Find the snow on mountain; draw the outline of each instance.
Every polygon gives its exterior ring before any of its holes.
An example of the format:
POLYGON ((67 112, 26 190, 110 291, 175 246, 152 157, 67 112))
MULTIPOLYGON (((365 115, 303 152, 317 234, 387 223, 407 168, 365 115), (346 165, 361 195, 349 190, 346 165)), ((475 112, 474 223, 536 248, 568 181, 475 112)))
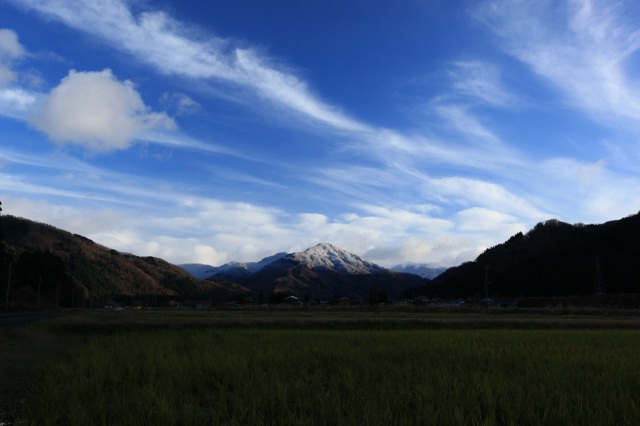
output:
POLYGON ((208 277, 215 271, 216 267, 210 265, 204 264, 193 263, 189 264, 184 264, 176 265, 183 269, 191 275, 195 277, 200 279, 204 279, 208 277))
POLYGON ((273 262, 289 254, 285 253, 286 252, 281 252, 274 255, 267 257, 258 262, 255 262, 252 267, 254 272, 256 272, 262 269, 273 262))
POLYGON ((328 243, 322 243, 303 251, 289 254, 281 253, 265 258, 258 262, 230 262, 221 266, 209 268, 207 277, 217 281, 226 281, 235 282, 249 289, 255 294, 273 294, 284 292, 300 297, 306 294, 316 298, 326 299, 339 295, 366 300, 372 289, 382 290, 391 297, 401 297, 405 290, 424 286, 426 281, 413 270, 402 273, 387 269, 328 243))
MULTIPOLYGON (((265 258, 257 262, 230 262, 217 267, 199 264, 185 264, 180 266, 196 277, 204 279, 208 278, 234 280, 245 278, 254 274, 267 267, 274 269, 288 268, 293 263, 300 264, 310 269, 322 269, 333 270, 341 273, 358 275, 379 273, 387 270, 380 266, 328 243, 321 243, 304 251, 289 254, 285 253, 279 253, 265 258)), ((425 264, 408 263, 394 266, 391 270, 398 272, 410 273, 426 278, 432 279, 442 273, 447 268, 432 268, 425 264)))
POLYGON ((266 266, 288 254, 283 252, 265 258, 258 262, 241 262, 233 261, 217 267, 203 264, 183 264, 178 266, 184 269, 192 275, 198 278, 203 279, 211 278, 232 280, 242 278, 253 274, 259 271, 266 266))
POLYGON ((266 266, 287 255, 287 253, 281 252, 263 259, 258 262, 230 262, 221 266, 214 268, 214 271, 208 276, 209 278, 233 280, 243 278, 252 275, 261 270, 266 266))
POLYGON ((421 263, 407 263, 403 264, 399 264, 392 267, 389 269, 399 272, 409 273, 421 276, 421 277, 429 279, 433 279, 444 272, 448 268, 442 267, 431 267, 427 264, 421 263))
POLYGON ((383 272, 385 269, 373 263, 367 261, 354 254, 348 252, 328 243, 321 243, 302 252, 294 253, 285 257, 289 260, 298 262, 311 269, 319 269, 317 268, 331 269, 346 274, 369 274, 383 272))

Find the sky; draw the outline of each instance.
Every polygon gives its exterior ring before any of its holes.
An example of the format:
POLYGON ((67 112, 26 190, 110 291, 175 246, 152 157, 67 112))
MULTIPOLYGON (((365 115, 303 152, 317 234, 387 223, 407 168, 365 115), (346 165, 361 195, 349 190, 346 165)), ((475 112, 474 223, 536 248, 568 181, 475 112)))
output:
POLYGON ((278 252, 298 252, 321 242, 331 243, 385 267, 411 262, 450 267, 474 259, 486 249, 551 218, 570 223, 600 223, 638 213, 640 207, 640 3, 635 0, 487 0, 326 0, 320 1, 268 0, 0 0, 0 199, 4 213, 47 223, 123 252, 160 257, 174 263, 203 263, 216 266, 231 261, 255 261, 278 252))

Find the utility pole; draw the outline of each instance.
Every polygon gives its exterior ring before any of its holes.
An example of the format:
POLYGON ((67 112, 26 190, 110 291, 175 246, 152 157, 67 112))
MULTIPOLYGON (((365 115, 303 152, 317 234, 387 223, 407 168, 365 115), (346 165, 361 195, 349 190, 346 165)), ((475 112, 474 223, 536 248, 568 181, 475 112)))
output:
POLYGON ((490 268, 489 264, 484 268, 485 274, 485 298, 486 312, 488 315, 489 311, 489 307, 488 288, 489 283, 488 278, 488 272, 490 268))
POLYGON ((39 308, 40 298, 41 290, 41 286, 42 280, 40 275, 39 279, 38 290, 37 301, 37 305, 36 309, 38 312, 39 308))
POLYGON ((10 286, 10 280, 12 272, 11 270, 12 268, 12 264, 10 261, 8 278, 7 285, 6 301, 5 306, 5 311, 8 311, 9 296, 10 286))
POLYGON ((597 254, 594 258, 595 275, 594 276, 594 294, 601 294, 605 292, 604 286, 604 282, 601 269, 601 257, 597 254))

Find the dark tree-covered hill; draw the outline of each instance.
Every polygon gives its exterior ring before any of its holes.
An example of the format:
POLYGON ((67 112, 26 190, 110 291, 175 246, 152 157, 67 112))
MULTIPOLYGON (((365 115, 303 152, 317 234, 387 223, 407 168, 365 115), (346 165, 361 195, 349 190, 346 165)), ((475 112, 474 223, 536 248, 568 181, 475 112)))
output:
MULTIPOLYGON (((140 301, 147 304, 163 303, 169 300, 203 299, 217 301, 230 300, 248 291, 240 286, 196 279, 180 268, 156 257, 142 257, 116 251, 96 243, 87 238, 61 230, 49 225, 11 216, 1 216, 1 229, 4 245, 4 258, 0 265, 2 281, 8 280, 9 272, 11 267, 10 303, 14 308, 53 307, 83 306, 108 300, 119 300, 140 301)), ((6 297, 6 285, 1 285, 0 290, 4 301, 6 297)))
POLYGON ((487 250, 475 260, 450 269, 419 290, 421 294, 444 297, 471 297, 484 295, 485 272, 488 278, 490 296, 519 297, 586 295, 601 291, 605 293, 640 293, 640 213, 622 219, 596 225, 569 224, 554 220, 538 224, 526 234, 518 233, 505 242, 487 250))

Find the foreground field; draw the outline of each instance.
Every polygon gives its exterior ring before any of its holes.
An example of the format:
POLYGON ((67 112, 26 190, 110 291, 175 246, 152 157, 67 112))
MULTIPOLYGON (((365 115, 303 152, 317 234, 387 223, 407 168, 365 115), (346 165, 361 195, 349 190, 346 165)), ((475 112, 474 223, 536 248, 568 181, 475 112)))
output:
MULTIPOLYGON (((48 366, 41 377, 31 385, 28 401, 21 410, 21 416, 35 424, 66 424, 189 425, 212 424, 247 425, 342 425, 550 424, 603 425, 640 423, 640 332, 633 329, 585 330, 584 324, 594 324, 595 318, 567 318, 567 329, 546 329, 553 319, 524 317, 494 318, 490 328, 472 329, 482 317, 436 316, 426 317, 391 314, 354 316, 347 313, 293 315, 289 313, 219 313, 170 316, 154 313, 120 316, 112 315, 76 316, 30 327, 41 332, 44 328, 64 336, 102 334, 87 341, 71 339, 73 352, 48 366), (434 320, 447 329, 431 329, 434 320), (467 321, 468 328, 460 327, 457 321, 467 321)), ((630 327, 634 319, 601 319, 604 328, 630 327)))

